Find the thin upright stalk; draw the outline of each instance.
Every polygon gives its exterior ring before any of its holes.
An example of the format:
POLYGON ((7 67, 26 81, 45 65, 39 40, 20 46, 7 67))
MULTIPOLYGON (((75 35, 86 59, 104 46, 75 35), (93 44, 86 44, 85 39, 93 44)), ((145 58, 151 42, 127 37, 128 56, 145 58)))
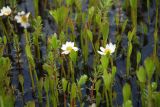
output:
POLYGON ((153 107, 152 104, 152 90, 151 85, 149 80, 148 85, 148 107, 153 107))
POLYGON ((72 59, 68 59, 71 61, 69 61, 70 67, 70 69, 72 81, 73 83, 75 79, 74 76, 74 71, 73 64, 71 60, 72 59))
POLYGON ((29 72, 31 80, 32 87, 33 93, 35 90, 34 79, 33 80, 32 68, 30 64, 29 65, 29 72))
POLYGON ((106 101, 106 107, 109 107, 109 102, 108 95, 107 91, 105 91, 106 101))

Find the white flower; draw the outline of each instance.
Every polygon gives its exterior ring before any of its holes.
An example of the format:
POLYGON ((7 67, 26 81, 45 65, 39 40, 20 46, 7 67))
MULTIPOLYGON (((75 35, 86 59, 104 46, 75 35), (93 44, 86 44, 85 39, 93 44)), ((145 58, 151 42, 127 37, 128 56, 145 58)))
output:
POLYGON ((104 49, 104 47, 100 47, 100 51, 97 52, 101 55, 105 55, 110 54, 110 55, 115 51, 116 45, 111 43, 109 43, 109 45, 108 43, 104 49))
POLYGON ((69 54, 72 50, 77 51, 78 51, 78 48, 76 47, 74 47, 74 42, 66 42, 66 44, 63 44, 61 48, 63 51, 61 54, 69 54))
POLYGON ((12 11, 9 6, 5 6, 7 7, 3 7, 1 10, 0 16, 4 16, 2 15, 6 16, 10 15, 12 11))
POLYGON ((28 21, 28 17, 29 19, 30 12, 26 13, 23 11, 19 12, 18 13, 15 17, 15 21, 16 19, 17 23, 20 23, 22 27, 26 28, 30 26, 29 22, 28 21))

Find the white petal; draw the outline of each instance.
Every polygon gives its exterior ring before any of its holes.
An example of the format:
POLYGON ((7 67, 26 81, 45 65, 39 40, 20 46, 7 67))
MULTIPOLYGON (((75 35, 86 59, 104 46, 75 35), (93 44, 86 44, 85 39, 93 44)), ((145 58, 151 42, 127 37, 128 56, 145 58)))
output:
POLYGON ((67 45, 70 43, 67 41, 66 44, 67 45))
POLYGON ((21 10, 20 15, 24 15, 25 13, 26 12, 22 11, 21 10))
POLYGON ((100 51, 96 51, 101 55, 105 55, 105 53, 100 51))
POLYGON ((105 49, 109 49, 110 47, 110 45, 108 43, 105 48, 105 49))
POLYGON ((71 52, 69 51, 64 51, 60 54, 69 54, 71 52))
POLYGON ((26 14, 27 19, 28 18, 30 14, 30 12, 26 14))
POLYGON ((75 51, 78 51, 78 48, 77 47, 73 47, 74 52, 75 51))
POLYGON ((100 47, 100 50, 103 52, 106 50, 102 47, 100 47))
POLYGON ((25 28, 27 28, 31 25, 28 23, 21 23, 21 26, 25 28))
POLYGON ((72 45, 72 42, 67 42, 66 45, 72 47, 74 46, 74 42, 72 45))
POLYGON ((20 16, 18 16, 14 18, 17 20, 17 23, 21 23, 22 21, 20 16))
POLYGON ((74 42, 71 42, 71 46, 74 47, 74 42))
POLYGON ((115 50, 116 46, 117 45, 112 45, 110 48, 112 54, 115 50))
POLYGON ((66 45, 64 43, 61 48, 62 50, 66 50, 66 45))

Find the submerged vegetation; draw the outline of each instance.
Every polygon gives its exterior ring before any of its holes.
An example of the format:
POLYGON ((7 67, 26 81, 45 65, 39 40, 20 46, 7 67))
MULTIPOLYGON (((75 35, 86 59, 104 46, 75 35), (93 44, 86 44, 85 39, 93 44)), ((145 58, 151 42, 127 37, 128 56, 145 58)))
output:
POLYGON ((159 107, 160 103, 160 21, 160 0, 1 0, 0 3, 0 84, 0 107, 83 107, 159 107))

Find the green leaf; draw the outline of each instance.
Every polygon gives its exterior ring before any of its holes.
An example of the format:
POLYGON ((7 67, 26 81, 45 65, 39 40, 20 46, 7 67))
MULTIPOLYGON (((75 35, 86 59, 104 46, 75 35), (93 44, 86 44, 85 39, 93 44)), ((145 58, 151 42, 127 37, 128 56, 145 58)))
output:
POLYGON ((133 32, 128 32, 128 41, 131 42, 133 37, 134 36, 136 32, 136 28, 135 28, 131 31, 133 32))
POLYGON ((123 33, 125 29, 128 22, 128 19, 126 19, 122 26, 122 33, 123 33))
POLYGON ((77 88, 76 83, 72 83, 71 88, 71 99, 76 98, 76 94, 77 88))
POLYGON ((109 90, 111 88, 112 76, 111 74, 106 71, 103 73, 103 79, 105 86, 106 90, 109 90))
POLYGON ((146 73, 143 66, 142 65, 136 73, 137 76, 139 81, 143 83, 147 82, 146 81, 146 73))
POLYGON ((123 107, 133 107, 132 102, 131 100, 126 100, 128 101, 124 102, 123 107))
POLYGON ((25 107, 37 107, 35 105, 35 101, 31 101, 27 102, 27 103, 25 107))
POLYGON ((8 44, 7 43, 7 39, 6 36, 3 37, 4 45, 8 44))
POLYGON ((107 41, 109 33, 109 24, 107 23, 103 23, 105 24, 101 24, 101 31, 103 36, 103 40, 106 41, 107 41))
POLYGON ((103 67, 103 69, 107 69, 108 68, 109 60, 108 56, 104 55, 106 56, 101 56, 101 59, 100 60, 103 67))
POLYGON ((50 77, 53 73, 53 69, 52 66, 49 65, 45 63, 43 66, 43 69, 47 71, 50 77))
POLYGON ((129 100, 131 95, 131 88, 129 84, 127 83, 126 83, 123 88, 123 96, 124 102, 128 102, 126 101, 129 100))
MULTIPOLYGON (((0 77, 6 75, 7 73, 11 68, 11 63, 9 58, 7 58, 1 57, 0 60, 0 69, 1 67, 0 71, 1 73, 0 77)), ((0 79, 2 79, 1 77, 0 79)))
POLYGON ((87 75, 82 75, 79 80, 78 83, 78 85, 79 87, 83 85, 84 83, 85 85, 85 81, 86 82, 88 78, 87 75))
POLYGON ((77 52, 73 50, 72 50, 69 55, 69 56, 74 63, 76 63, 77 59, 77 52))
POLYGON ((68 15, 68 11, 69 12, 68 10, 69 9, 63 6, 59 8, 55 9, 57 10, 52 10, 48 12, 52 15, 52 16, 57 24, 62 26, 59 27, 61 27, 65 25, 65 23, 66 19, 68 15))
POLYGON ((92 17, 93 17, 95 8, 93 6, 88 9, 89 20, 91 21, 92 17))
POLYGON ((91 42, 93 41, 93 36, 91 31, 89 30, 87 30, 87 34, 91 42))
POLYGON ((141 59, 141 54, 138 50, 137 55, 137 65, 140 63, 141 59))
POLYGON ((68 81, 64 78, 62 78, 62 84, 64 94, 67 88, 68 81))
POLYGON ((49 79, 47 78, 45 78, 44 84, 44 88, 46 92, 47 94, 49 90, 49 79))
POLYGON ((57 49, 59 44, 59 41, 57 39, 57 34, 55 32, 54 35, 52 37, 52 47, 55 49, 57 49))
POLYGON ((24 83, 24 79, 23 75, 19 74, 21 75, 18 75, 18 78, 21 85, 23 88, 24 83))
POLYGON ((3 55, 4 50, 5 46, 4 45, 0 45, 0 57, 4 56, 3 55))
POLYGON ((99 81, 96 81, 95 86, 96 93, 98 93, 100 86, 102 81, 101 80, 97 80, 99 81))
POLYGON ((149 58, 146 58, 144 62, 145 68, 147 72, 148 79, 151 80, 152 77, 155 69, 155 65, 153 61, 153 59, 148 57, 149 58))
POLYGON ((115 65, 114 67, 113 65, 112 70, 112 82, 114 78, 117 70, 115 65))
POLYGON ((29 62, 32 66, 33 67, 35 67, 34 59, 33 58, 31 50, 29 45, 27 44, 25 48, 26 53, 27 57, 27 58, 29 62))
POLYGON ((128 57, 130 58, 132 51, 132 43, 129 43, 128 50, 128 57))
POLYGON ((65 0, 66 4, 68 7, 72 5, 73 4, 73 0, 65 0))
POLYGON ((155 103, 154 107, 159 107, 160 103, 160 93, 157 93, 154 95, 155 99, 155 103))
POLYGON ((101 97, 102 97, 99 91, 97 94, 96 92, 96 106, 99 107, 99 105, 101 101, 101 97))
POLYGON ((156 91, 157 89, 157 83, 156 82, 152 82, 151 86, 152 86, 153 91, 156 91))
POLYGON ((95 17, 96 22, 99 26, 101 23, 101 16, 98 14, 96 14, 95 17))

